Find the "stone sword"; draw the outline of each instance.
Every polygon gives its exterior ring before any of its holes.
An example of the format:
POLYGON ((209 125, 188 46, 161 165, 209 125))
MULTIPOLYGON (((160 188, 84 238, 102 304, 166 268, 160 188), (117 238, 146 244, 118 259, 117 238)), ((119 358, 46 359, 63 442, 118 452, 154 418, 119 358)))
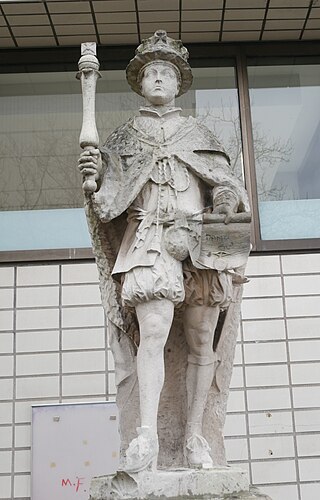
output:
MULTIPOLYGON (((81 43, 81 57, 79 60, 78 65, 79 71, 76 76, 81 82, 83 102, 83 118, 79 141, 80 147, 85 150, 90 150, 92 147, 97 148, 99 144, 99 136, 97 130, 95 116, 95 103, 96 85, 97 79, 101 77, 99 70, 100 65, 96 55, 96 43, 92 42, 81 43)), ((94 175, 91 174, 84 176, 83 189, 88 194, 96 191, 97 187, 94 175)))

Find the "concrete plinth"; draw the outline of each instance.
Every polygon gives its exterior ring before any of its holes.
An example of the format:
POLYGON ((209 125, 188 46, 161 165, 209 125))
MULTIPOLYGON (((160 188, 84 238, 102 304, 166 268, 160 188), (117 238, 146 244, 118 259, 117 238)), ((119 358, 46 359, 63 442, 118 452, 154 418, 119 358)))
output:
POLYGON ((262 495, 256 491, 250 491, 247 473, 236 467, 227 467, 205 470, 183 469, 170 470, 146 471, 130 475, 124 472, 119 472, 114 475, 93 478, 90 490, 90 500, 162 500, 166 499, 177 500, 189 499, 218 500, 236 499, 243 500, 268 500, 267 496, 262 495))

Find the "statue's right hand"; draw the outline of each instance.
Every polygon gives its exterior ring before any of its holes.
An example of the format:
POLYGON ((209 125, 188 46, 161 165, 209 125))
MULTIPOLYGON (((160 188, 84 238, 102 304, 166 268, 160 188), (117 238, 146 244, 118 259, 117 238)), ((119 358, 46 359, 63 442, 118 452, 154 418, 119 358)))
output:
POLYGON ((80 156, 78 160, 78 168, 83 177, 94 176, 94 179, 97 180, 99 179, 102 168, 102 162, 101 155, 99 149, 92 147, 87 148, 80 156))

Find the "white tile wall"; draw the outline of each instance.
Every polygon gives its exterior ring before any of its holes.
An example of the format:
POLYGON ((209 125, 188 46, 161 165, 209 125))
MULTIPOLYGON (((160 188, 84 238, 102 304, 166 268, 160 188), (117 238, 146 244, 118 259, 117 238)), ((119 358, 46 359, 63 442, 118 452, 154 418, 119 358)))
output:
POLYGON ((318 483, 301 484, 301 498, 304 499, 309 499, 311 500, 320 498, 320 482, 316 482, 318 483))
POLYGON ((2 356, 0 366, 0 377, 3 376, 7 377, 9 376, 13 376, 13 357, 12 355, 8 355, 6 356, 2 356))
POLYGON ((309 275, 305 276, 288 276, 284 277, 284 281, 285 293, 287 296, 294 295, 310 295, 312 294, 319 295, 320 291, 320 275, 309 275))
POLYGON ((280 261, 279 256, 250 256, 246 270, 246 276, 263 275, 275 275, 280 274, 280 261))
POLYGON ((288 317, 307 316, 315 316, 319 315, 320 309, 320 296, 303 296, 299 297, 286 297, 286 309, 288 317))
POLYGON ((292 383, 295 384, 315 384, 319 383, 320 363, 306 363, 291 365, 292 383))
POLYGON ((62 370, 64 373, 77 372, 85 372, 100 371, 104 371, 106 367, 105 358, 105 351, 91 351, 87 352, 68 352, 62 354, 62 370))
MULTIPOLYGON (((13 404, 10 402, 4 402, 0 401, 0 424, 10 424, 12 423, 13 409, 13 404)), ((1 393, 2 389, 0 386, 0 391, 1 393)))
POLYGON ((243 371, 241 366, 235 366, 233 369, 233 371, 231 380, 230 384, 230 388, 241 388, 244 386, 243 375, 243 371))
POLYGON ((29 309, 31 310, 23 309, 17 309, 16 316, 17 326, 17 330, 34 330, 55 329, 59 327, 59 309, 29 309))
POLYGON ((43 287, 35 287, 17 288, 17 308, 30 307, 57 306, 59 305, 59 286, 50 286, 46 287, 42 286, 43 287))
POLYGON ((253 297, 282 296, 282 285, 280 277, 264 277, 260 278, 254 277, 249 279, 251 280, 244 285, 244 290, 243 297, 253 297))
POLYGON ((84 306, 82 307, 76 307, 64 308, 62 311, 62 327, 65 328, 72 327, 70 328, 85 327, 98 327, 104 325, 104 315, 102 306, 97 306, 88 307, 84 306))
POLYGON ((15 472, 29 472, 30 470, 31 458, 31 450, 16 450, 15 452, 14 467, 15 472))
POLYGON ((11 448, 12 444, 12 427, 10 426, 2 426, 4 427, 0 427, 0 449, 9 448, 11 448))
POLYGON ((287 320, 288 336, 293 339, 300 338, 320 338, 320 317, 311 318, 306 317, 302 318, 289 319, 287 320))
POLYGON ((281 257, 283 269, 284 274, 299 274, 316 273, 320 273, 320 254, 302 254, 300 255, 285 255, 281 257))
POLYGON ((247 366, 245 370, 246 376, 247 387, 268 386, 288 385, 289 381, 288 372, 288 368, 286 364, 281 365, 274 365, 252 366, 247 366))
MULTIPOLYGON (((320 255, 255 256, 250 258, 247 273, 250 279, 244 290, 242 333, 238 342, 225 428, 227 456, 231 462, 240 463, 251 472, 253 481, 274 500, 315 500, 319 497, 320 441, 320 306, 320 255), (295 459, 299 461, 299 472, 303 483, 297 488, 295 459), (293 387, 288 387, 291 374, 293 387), (242 351, 244 355, 245 371, 243 367, 242 351)), ((0 452, 0 499, 15 497, 30 498, 30 484, 31 404, 103 400, 107 396, 114 400, 115 390, 114 364, 110 351, 106 351, 105 321, 100 301, 97 270, 94 263, 71 263, 65 264, 16 266, 17 288, 14 287, 14 266, 0 267, 0 452), (15 439, 14 462, 17 474, 14 479, 14 492, 11 492, 11 453, 12 431, 15 439), (15 322, 13 307, 15 299, 17 307, 15 322), (12 400, 14 392, 16 399, 13 412, 12 400), (106 365, 110 371, 105 375, 106 365)))
POLYGON ((15 446, 16 448, 23 447, 30 447, 31 445, 31 425, 16 425, 15 428, 15 446))
POLYGON ((31 479, 30 475, 23 474, 21 475, 17 475, 14 480, 14 494, 16 498, 23 498, 30 497, 31 492, 30 491, 30 487, 31 479))
POLYGON ((0 270, 0 287, 9 287, 14 285, 14 268, 12 267, 1 267, 0 270))
POLYGON ((293 436, 267 436, 262 437, 254 437, 250 439, 251 455, 252 459, 262 459, 283 458, 294 457, 295 455, 293 436))
POLYGON ((298 435, 297 438, 298 455, 301 457, 310 456, 314 455, 315 456, 319 455, 320 443, 320 434, 315 434, 307 435, 309 434, 306 434, 302 435, 298 435))
POLYGON ((250 431, 252 435, 257 434, 266 434, 293 433, 293 426, 292 415, 291 411, 282 412, 280 411, 267 411, 260 413, 252 413, 248 415, 250 431))
POLYGON ((302 481, 319 481, 320 459, 320 458, 312 458, 310 459, 300 459, 299 461, 299 465, 300 477, 302 481))
POLYGON ((231 390, 229 394, 228 403, 228 412, 241 412, 245 411, 245 404, 244 391, 235 390, 231 390))
POLYGON ((224 431, 225 436, 245 436, 247 432, 245 415, 243 414, 233 415, 235 414, 228 414, 226 420, 224 431))
MULTIPOLYGON (((20 354, 21 353, 33 352, 50 351, 59 351, 59 330, 52 330, 48 331, 38 331, 16 332, 16 352, 20 354)), ((1 336, 0 339, 1 342, 1 336)))
POLYGON ((28 266, 22 266, 17 268, 17 285, 20 286, 43 285, 57 284, 59 281, 59 266, 55 265, 32 265, 28 266))
POLYGON ((99 285, 96 284, 94 285, 62 286, 62 301, 63 305, 82 305, 101 304, 101 299, 99 285))
POLYGON ((96 266, 94 263, 87 263, 83 264, 78 264, 62 265, 62 284, 85 283, 91 283, 95 282, 98 283, 98 274, 96 266))
POLYGON ((0 310, 0 331, 5 331, 12 330, 13 326, 13 311, 7 310, 0 310))
POLYGON ((13 352, 13 341, 14 339, 12 331, 11 333, 0 333, 0 353, 4 354, 13 352))
POLYGON ((294 460, 269 460, 264 462, 252 462, 252 474, 254 483, 260 484, 269 483, 279 483, 296 482, 296 473, 295 464, 294 460))
POLYGON ((285 322, 283 318, 278 320, 269 320, 247 321, 242 321, 244 341, 256 341, 254 342, 263 341, 280 340, 284 340, 285 336, 285 322))
POLYGON ((320 395, 320 385, 312 387, 293 387, 293 395, 294 407, 297 408, 315 407, 319 407, 320 395))
POLYGON ((6 451, 0 450, 0 469, 2 473, 9 473, 11 472, 11 468, 12 452, 10 451, 6 451))
POLYGON ((0 308, 3 309, 8 308, 12 308, 13 306, 13 298, 14 292, 12 288, 5 288, 1 289, 0 287, 0 308))
POLYGON ((315 340, 298 341, 294 342, 290 342, 289 347, 290 357, 291 361, 308 361, 315 360, 315 361, 320 359, 320 339, 315 341, 315 340))
POLYGON ((258 363, 267 363, 286 362, 287 360, 286 347, 284 343, 276 343, 270 342, 268 343, 262 343, 246 344, 244 347, 244 356, 246 364, 258 363))
POLYGON ((290 397, 290 393, 289 388, 276 388, 268 389, 263 388, 256 390, 249 389, 247 392, 248 404, 248 410, 267 410, 269 411, 277 409, 283 409, 291 407, 290 397))
POLYGON ((320 432, 320 409, 312 409, 310 410, 296 410, 294 414, 295 418, 296 432, 320 432))
POLYGON ((273 318, 282 317, 283 315, 283 304, 281 298, 268 298, 264 299, 244 299, 242 305, 242 315, 243 319, 273 318))
POLYGON ((13 398, 13 379, 0 379, 0 400, 9 400, 13 398))
POLYGON ((17 355, 16 360, 16 373, 18 376, 29 375, 51 374, 55 374, 59 373, 59 353, 38 353, 36 356, 32 354, 21 354, 17 355))
MULTIPOLYGON (((299 498, 298 489, 296 485, 282 485, 272 486, 268 485, 270 486, 265 486, 262 488, 264 493, 269 495, 272 500, 285 500, 283 499, 292 500, 299 500, 299 498)), ((300 497, 304 500, 305 499, 311 499, 314 497, 302 497, 304 496, 300 497)))
POLYGON ((11 498, 11 477, 9 476, 0 476, 0 498, 2 499, 7 498, 11 498))
POLYGON ((241 461, 248 460, 248 451, 247 440, 245 439, 226 439, 225 442, 227 460, 230 461, 241 461))
POLYGON ((59 376, 49 376, 47 377, 38 377, 18 378, 16 381, 16 395, 17 399, 26 399, 54 397, 59 396, 59 376))
POLYGON ((68 375, 63 378, 62 392, 63 396, 77 396, 81 395, 84 396, 101 394, 102 395, 106 393, 105 380, 105 374, 84 374, 82 375, 68 375))

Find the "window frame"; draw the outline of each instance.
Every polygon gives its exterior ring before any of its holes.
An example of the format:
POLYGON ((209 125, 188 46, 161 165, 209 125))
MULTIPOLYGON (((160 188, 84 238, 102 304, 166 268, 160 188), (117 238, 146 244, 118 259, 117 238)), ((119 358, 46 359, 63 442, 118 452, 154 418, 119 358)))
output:
MULTIPOLYGON (((252 251, 256 253, 308 251, 320 249, 320 239, 262 240, 260 236, 260 227, 253 141, 247 66, 247 57, 271 58, 292 57, 292 53, 298 58, 314 56, 320 57, 320 40, 312 41, 288 42, 266 42, 203 44, 188 44, 191 67, 197 68, 204 67, 212 67, 217 59, 233 59, 235 70, 239 102, 240 127, 242 139, 244 176, 252 210, 252 251)), ((65 48, 9 49, 0 49, 0 73, 43 72, 72 71, 77 72, 77 64, 80 54, 80 47, 69 47, 65 48)), ((62 260, 85 260, 93 258, 92 248, 66 248, 60 249, 5 251, 0 252, 0 263, 13 262, 47 261, 62 260)), ((101 70, 124 70, 135 51, 135 46, 98 46, 98 55, 101 65, 101 70)))

